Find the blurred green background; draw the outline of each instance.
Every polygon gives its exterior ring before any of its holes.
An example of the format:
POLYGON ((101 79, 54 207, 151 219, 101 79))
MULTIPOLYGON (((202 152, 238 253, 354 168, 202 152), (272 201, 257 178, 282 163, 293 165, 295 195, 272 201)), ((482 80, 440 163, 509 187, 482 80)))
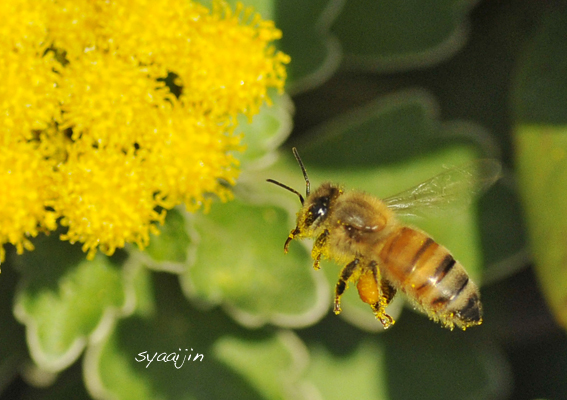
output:
POLYGON ((277 46, 291 56, 287 95, 279 96, 249 124, 242 120, 247 150, 241 157, 242 175, 235 189, 235 201, 214 205, 208 214, 187 215, 182 209, 168 214, 168 223, 144 253, 130 247, 109 259, 101 256, 87 263, 79 250, 53 237, 37 239, 35 251, 7 260, 0 277, 0 399, 94 398, 171 399, 567 399, 567 6, 561 1, 356 0, 249 0, 264 18, 273 19, 284 35, 277 46), (398 322, 385 333, 352 287, 345 295, 340 317, 331 313, 332 292, 341 266, 325 261, 321 271, 312 271, 308 244, 291 243, 289 254, 283 255, 283 245, 300 204, 294 195, 264 181, 271 177, 303 192, 303 177, 290 152, 295 145, 305 162, 313 187, 328 179, 381 196, 389 196, 418 183, 449 167, 478 158, 495 158, 503 164, 504 177, 471 208, 462 213, 408 221, 427 231, 455 255, 480 285, 485 314, 484 323, 465 332, 445 330, 397 299, 389 309, 398 322), (179 370, 170 362, 136 362, 143 353, 204 354, 204 361, 187 361, 179 370))

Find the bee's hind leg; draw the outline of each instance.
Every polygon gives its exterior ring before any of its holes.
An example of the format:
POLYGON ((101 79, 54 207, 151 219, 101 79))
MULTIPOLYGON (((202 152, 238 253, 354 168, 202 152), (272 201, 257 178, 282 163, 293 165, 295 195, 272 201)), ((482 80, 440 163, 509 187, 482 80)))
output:
POLYGON ((385 329, 387 329, 396 322, 389 314, 387 314, 385 309, 390 302, 393 298, 396 293, 396 290, 387 280, 383 279, 381 281, 381 288, 382 296, 379 302, 372 305, 371 306, 377 319, 379 319, 385 329))
POLYGON ((362 300, 370 305, 376 318, 382 323, 385 330, 395 323, 394 319, 386 313, 385 309, 396 294, 396 289, 385 279, 380 277, 376 262, 373 261, 369 264, 367 272, 360 276, 357 286, 357 289, 362 300), (379 281, 381 285, 377 285, 379 281))
POLYGON ((338 282, 337 281, 335 292, 334 307, 333 309, 334 313, 338 315, 341 311, 340 303, 340 299, 342 295, 346 289, 348 281, 359 266, 360 260, 357 258, 351 262, 344 267, 341 272, 338 282))

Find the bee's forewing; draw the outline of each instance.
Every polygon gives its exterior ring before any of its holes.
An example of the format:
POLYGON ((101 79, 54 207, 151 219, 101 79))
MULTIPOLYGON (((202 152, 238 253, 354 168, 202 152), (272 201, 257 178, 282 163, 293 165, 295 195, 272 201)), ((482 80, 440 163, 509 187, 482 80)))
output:
POLYGON ((449 169, 409 189, 390 197, 383 199, 384 203, 398 214, 403 215, 418 216, 461 211, 469 206, 475 198, 485 191, 501 177, 501 166, 498 161, 491 159, 482 159, 460 166, 449 169))

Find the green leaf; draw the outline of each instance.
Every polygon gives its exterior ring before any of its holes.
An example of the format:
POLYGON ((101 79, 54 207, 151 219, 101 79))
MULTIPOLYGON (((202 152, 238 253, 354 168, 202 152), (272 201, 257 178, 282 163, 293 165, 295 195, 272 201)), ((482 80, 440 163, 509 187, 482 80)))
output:
POLYGON ((435 99, 427 92, 420 90, 407 90, 380 97, 364 106, 345 113, 322 124, 305 135, 307 139, 301 143, 295 143, 302 154, 305 153, 305 161, 336 170, 343 168, 356 169, 399 163, 429 154, 448 146, 468 145, 478 149, 479 155, 485 158, 494 158, 496 152, 493 144, 486 132, 474 124, 461 122, 442 123, 437 115, 438 105, 435 99))
POLYGON ((296 93, 317 86, 328 79, 337 70, 342 56, 340 46, 334 35, 329 33, 330 26, 339 12, 342 2, 335 0, 313 0, 309 1, 297 0, 278 0, 275 7, 275 18, 276 26, 283 31, 283 36, 278 45, 284 52, 291 56, 291 62, 287 67, 288 78, 286 86, 287 93, 296 93))
POLYGON ((483 283, 489 284, 509 276, 527 265, 529 258, 527 247, 527 230, 523 218, 518 218, 523 212, 515 181, 511 177, 511 171, 505 171, 503 178, 494 185, 479 201, 480 213, 480 232, 485 268, 483 275, 483 283))
POLYGON ((533 126, 521 125, 516 130, 517 164, 519 183, 527 219, 532 252, 535 259, 536 271, 548 303, 558 322, 567 330, 567 241, 565 233, 567 232, 567 156, 567 126, 533 126))
POLYGON ((232 336, 220 338, 215 344, 214 351, 217 358, 239 373, 257 389, 267 399, 301 398, 301 391, 297 383, 304 374, 307 361, 307 353, 303 344, 295 335, 288 331, 284 331, 263 340, 252 341, 232 336))
POLYGON ((514 81, 513 100, 513 110, 517 122, 530 124, 563 125, 567 123, 567 80, 565 72, 567 71, 567 42, 564 38, 567 34, 567 10, 563 7, 551 7, 541 20, 541 25, 533 38, 523 51, 523 56, 520 60, 517 74, 514 81))
MULTIPOLYGON (((87 392, 84 383, 80 364, 76 363, 56 376, 47 378, 56 378, 55 382, 38 382, 37 377, 29 377, 29 367, 26 376, 26 380, 29 384, 30 380, 36 384, 36 386, 28 386, 21 388, 21 392, 18 399, 23 400, 41 400, 64 399, 83 399, 87 400, 92 398, 87 392)), ((43 371, 36 371, 41 375, 42 373, 48 375, 43 371)))
POLYGON ((417 313, 407 313, 396 327, 395 333, 382 335, 384 348, 384 360, 387 371, 387 386, 391 399, 419 399, 423 400, 452 399, 485 399, 489 398, 502 399, 507 398, 512 379, 510 368, 502 351, 487 339, 481 327, 465 331, 467 332, 442 330, 417 313))
POLYGON ((111 326, 116 315, 125 304, 125 295, 120 268, 106 257, 99 255, 92 261, 84 261, 84 255, 79 246, 72 246, 53 236, 40 239, 35 244, 36 250, 19 257, 24 276, 23 284, 16 297, 14 311, 18 320, 25 324, 27 341, 32 357, 39 367, 46 370, 57 372, 67 367, 76 360, 84 348, 90 336, 96 333, 100 334, 111 326))
POLYGON ((306 378, 318 391, 321 397, 328 400, 349 398, 386 400, 409 399, 505 399, 511 383, 510 368, 500 350, 489 341, 481 329, 462 331, 449 331, 431 323, 428 319, 414 312, 408 312, 390 331, 378 336, 360 331, 331 317, 326 318, 320 323, 299 333, 310 351, 311 359, 306 378))
MULTIPOLYGON (((255 326, 269 321, 283 325, 303 325, 321 316, 321 286, 317 284, 305 250, 292 251, 286 256, 283 251, 283 244, 291 229, 288 213, 281 207, 251 203, 237 198, 227 204, 215 204, 207 215, 194 214, 192 222, 195 237, 192 262, 187 272, 181 276, 182 287, 191 298, 214 304, 223 304, 231 315, 242 323, 255 326)), ((262 181, 259 190, 268 190, 269 184, 262 181)))
POLYGON ((387 386, 383 344, 369 338, 368 340, 357 342, 355 350, 346 354, 337 354, 321 345, 315 344, 311 349, 311 364, 306 378, 313 383, 323 398, 327 400, 342 400, 346 398, 369 399, 378 400, 389 399, 387 386))
MULTIPOLYGON (((274 19, 274 1, 272 0, 224 0, 232 7, 233 11, 238 3, 243 3, 247 7, 251 7, 262 16, 263 19, 274 19)), ((212 8, 213 0, 198 0, 198 2, 204 5, 209 8, 212 8)))
POLYGON ((291 376, 298 373, 295 367, 295 360, 303 356, 301 346, 291 346, 286 334, 273 334, 262 330, 250 331, 240 327, 218 311, 201 312, 191 308, 182 296, 177 281, 173 276, 165 274, 154 274, 151 278, 154 295, 146 293, 154 302, 156 312, 151 315, 131 317, 120 321, 112 335, 106 340, 89 348, 85 360, 85 373, 89 390, 100 397, 104 395, 120 399, 223 399, 227 398, 244 399, 284 399, 284 393, 293 392, 298 379, 291 376), (272 355, 272 359, 266 361, 266 357, 272 355))
POLYGON ((152 235, 148 247, 138 254, 143 257, 149 256, 150 260, 146 259, 146 263, 155 269, 160 270, 176 271, 178 272, 184 269, 183 265, 187 260, 187 253, 190 241, 189 236, 185 228, 185 221, 181 210, 176 209, 168 210, 164 226, 160 226, 160 235, 152 235))
POLYGON ((538 31, 525 49, 514 84, 513 101, 516 121, 515 134, 516 163, 518 172, 518 179, 529 230, 529 235, 537 273, 545 296, 558 322, 567 330, 567 254, 565 236, 567 228, 567 209, 565 199, 567 195, 567 85, 567 42, 563 39, 567 33, 567 9, 563 7, 554 7, 545 14, 538 31))
POLYGON ((275 151, 290 134, 292 127, 292 121, 293 105, 290 99, 287 95, 277 95, 275 93, 269 97, 274 101, 271 107, 265 104, 260 108, 260 113, 254 116, 250 123, 245 116, 240 115, 238 119, 238 126, 235 132, 237 134, 243 134, 242 145, 246 147, 243 153, 237 153, 236 156, 240 161, 242 170, 262 167, 274 161, 275 155, 275 151))
POLYGON ((466 18, 473 5, 470 1, 458 0, 429 0, 414 2, 360 0, 347 2, 331 30, 336 34, 344 48, 347 65, 381 71, 386 71, 415 68, 435 64, 452 56, 464 45, 468 30, 466 18))

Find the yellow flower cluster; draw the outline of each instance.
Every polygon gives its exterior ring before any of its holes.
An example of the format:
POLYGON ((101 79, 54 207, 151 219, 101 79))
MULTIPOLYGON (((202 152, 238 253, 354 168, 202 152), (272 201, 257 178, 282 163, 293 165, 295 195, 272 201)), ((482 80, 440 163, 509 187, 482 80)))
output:
POLYGON ((240 150, 240 138, 233 134, 238 114, 255 115, 264 101, 269 103, 268 88, 284 89, 286 56, 270 44, 282 35, 272 24, 239 4, 234 11, 222 1, 214 1, 212 10, 190 0, 6 0, 0 3, 0 75, 2 79, 0 86, 0 263, 5 258, 3 244, 12 243, 19 252, 33 248, 29 240, 41 231, 53 231, 59 225, 66 229, 62 239, 81 243, 91 259, 98 249, 109 255, 129 241, 144 248, 157 224, 163 222, 166 210, 184 202, 191 211, 206 205, 212 193, 226 200, 238 174, 237 161, 231 153, 240 150))

